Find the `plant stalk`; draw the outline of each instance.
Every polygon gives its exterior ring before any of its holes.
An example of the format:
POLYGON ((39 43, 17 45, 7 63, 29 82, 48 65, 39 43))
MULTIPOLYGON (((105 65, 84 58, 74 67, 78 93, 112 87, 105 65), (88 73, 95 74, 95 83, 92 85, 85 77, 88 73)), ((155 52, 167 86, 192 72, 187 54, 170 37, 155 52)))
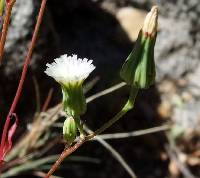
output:
POLYGON ((4 52, 4 48, 6 40, 8 29, 11 16, 12 9, 16 1, 17 0, 12 0, 10 3, 6 4, 6 11, 5 18, 3 23, 3 27, 0 41, 0 64, 1 66, 2 62, 4 52))
POLYGON ((134 103, 137 95, 138 93, 138 88, 131 88, 130 95, 128 100, 124 106, 119 113, 118 113, 111 119, 107 122, 100 128, 90 135, 86 137, 80 138, 80 139, 77 143, 72 146, 65 149, 59 157, 58 159, 51 168, 44 178, 49 178, 56 170, 65 158, 75 151, 87 141, 93 138, 97 135, 101 133, 111 126, 116 122, 124 115, 130 110, 134 107, 134 103))
POLYGON ((37 20, 33 34, 32 38, 27 55, 25 59, 23 68, 21 76, 16 93, 11 106, 8 114, 6 120, 3 130, 3 132, 1 142, 0 150, 3 150, 3 147, 5 144, 6 139, 9 125, 10 123, 10 117, 14 112, 20 97, 22 92, 23 86, 25 79, 28 67, 28 66, 30 62, 34 47, 35 47, 36 41, 39 31, 43 16, 46 5, 47 0, 42 0, 41 4, 40 9, 37 20))

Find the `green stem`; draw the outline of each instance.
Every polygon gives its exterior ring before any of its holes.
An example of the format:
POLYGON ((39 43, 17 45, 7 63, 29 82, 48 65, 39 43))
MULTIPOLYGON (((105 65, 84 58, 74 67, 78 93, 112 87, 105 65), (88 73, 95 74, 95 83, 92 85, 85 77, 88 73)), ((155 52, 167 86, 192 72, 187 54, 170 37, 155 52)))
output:
MULTIPOLYGON (((112 119, 107 122, 100 128, 92 134, 86 137, 84 137, 77 142, 77 143, 70 147, 64 150, 63 152, 58 159, 51 168, 44 178, 49 178, 55 171, 64 159, 76 150, 81 146, 87 141, 106 130, 107 128, 111 126, 117 121, 130 110, 134 107, 135 99, 137 95, 138 91, 138 88, 131 88, 130 94, 129 98, 127 102, 119 113, 115 115, 112 119)), ((84 134, 83 128, 81 124, 77 121, 77 126, 79 129, 80 133, 84 134)), ((81 118, 77 117, 73 119, 75 119, 75 122, 77 118, 77 120, 81 118)))
POLYGON ((84 137, 85 135, 84 128, 83 130, 83 125, 81 123, 80 117, 79 116, 75 116, 74 119, 77 125, 78 129, 80 133, 80 137, 84 137))
POLYGON ((128 100, 124 106, 121 110, 121 111, 117 113, 114 117, 107 122, 100 128, 95 131, 94 135, 98 135, 103 132, 108 128, 114 124, 116 122, 124 115, 130 110, 134 107, 135 99, 138 93, 138 88, 133 88, 132 86, 130 93, 129 99, 128 100))

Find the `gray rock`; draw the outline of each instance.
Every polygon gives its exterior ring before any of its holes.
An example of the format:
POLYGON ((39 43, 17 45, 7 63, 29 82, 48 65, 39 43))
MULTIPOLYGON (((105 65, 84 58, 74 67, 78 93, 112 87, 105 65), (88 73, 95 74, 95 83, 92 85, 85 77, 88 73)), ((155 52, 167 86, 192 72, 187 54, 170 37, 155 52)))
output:
POLYGON ((171 2, 165 1, 164 6, 161 7, 161 13, 163 16, 159 18, 160 20, 160 29, 156 46, 156 54, 155 52, 157 67, 158 68, 157 75, 157 81, 161 82, 165 80, 170 80, 175 81, 176 85, 176 90, 173 95, 170 91, 162 93, 163 96, 160 98, 168 99, 172 104, 172 114, 171 119, 174 121, 175 125, 181 126, 184 130, 184 136, 191 136, 192 133, 196 133, 200 134, 200 119, 199 114, 200 92, 199 83, 198 81, 200 77, 200 43, 199 39, 200 33, 197 29, 198 29, 200 24, 198 15, 200 11, 198 0, 189 1, 181 0, 177 1, 171 2), (185 91, 191 95, 192 99, 188 100, 183 100, 181 107, 173 104, 173 98, 176 94, 182 101, 182 96, 185 91), (179 80, 183 80, 187 83, 181 87, 178 83, 179 80))
POLYGON ((16 1, 16 3, 14 6, 12 13, 12 20, 9 27, 7 38, 5 46, 4 64, 3 68, 4 72, 5 75, 9 75, 18 70, 21 69, 23 63, 27 48, 28 43, 30 39, 27 39, 27 34, 28 36, 31 32, 32 27, 33 23, 33 13, 35 9, 34 5, 33 0, 18 0, 20 1, 16 1))
POLYGON ((30 28, 33 22, 30 20, 33 14, 34 8, 34 6, 33 1, 29 0, 30 1, 24 0, 19 0, 21 1, 16 1, 16 3, 13 8, 12 13, 12 21, 10 25, 6 43, 6 48, 7 52, 11 51, 13 46, 16 42, 16 41, 26 37, 30 32, 30 28))
MULTIPOLYGON (((1 114, 4 116, 9 108, 11 102, 14 96, 18 83, 21 73, 25 57, 27 55, 28 47, 31 40, 32 35, 34 26, 35 26, 37 14, 39 9, 40 2, 32 0, 17 0, 13 8, 11 20, 9 27, 7 38, 5 46, 5 52, 3 58, 3 64, 0 68, 0 82, 2 87, 0 87, 0 94, 1 102, 0 100, 1 114)), ((51 21, 47 9, 46 9, 42 25, 41 26, 38 38, 36 43, 36 47, 34 48, 33 55, 31 59, 30 67, 28 73, 32 73, 31 75, 27 75, 22 97, 21 97, 20 101, 22 101, 21 106, 19 103, 19 108, 19 113, 22 113, 25 118, 27 113, 29 114, 34 110, 35 104, 31 103, 31 100, 34 100, 35 93, 34 89, 33 80, 34 75, 39 81, 43 76, 45 64, 48 60, 48 55, 55 55, 56 51, 56 41, 54 38, 53 31, 51 27, 51 21), (25 101, 25 98, 29 98, 30 99, 25 101), (27 101, 28 101, 29 105, 27 105, 27 101), (25 107, 20 107, 26 105, 25 109, 25 107)), ((38 84, 41 88, 48 84, 44 82, 38 84)), ((41 90, 41 98, 43 92, 41 90)), ((47 94, 44 92, 45 96, 47 94)))
POLYGON ((173 109, 172 119, 175 123, 175 126, 177 126, 183 130, 183 135, 186 139, 187 138, 195 134, 195 135, 199 135, 200 133, 200 118, 199 120, 200 113, 199 108, 200 102, 196 100, 192 100, 192 101, 184 103, 183 104, 181 107, 175 106, 173 109))
POLYGON ((155 55, 157 66, 158 72, 157 70, 157 75, 158 81, 161 81, 166 76, 173 79, 178 79, 183 75, 195 69, 199 61, 199 55, 193 52, 195 51, 193 44, 192 37, 190 33, 192 27, 190 21, 183 21, 170 18, 166 18, 160 17, 159 20, 160 31, 158 35, 155 51, 155 55))
MULTIPOLYGON (((5 52, 3 65, 2 69, 3 75, 7 76, 12 75, 22 68, 25 56, 27 53, 28 46, 31 40, 32 35, 34 26, 36 22, 37 15, 39 8, 40 2, 36 2, 33 0, 18 0, 15 4, 12 11, 12 17, 8 32, 7 38, 5 46, 5 52)), ((36 48, 33 54, 30 66, 31 66, 33 70, 41 70, 38 67, 42 57, 45 57, 44 53, 53 53, 52 47, 53 45, 55 53, 57 52, 55 46, 56 42, 54 38, 51 21, 47 9, 46 9, 42 24, 40 30, 38 39, 36 44, 36 48), (46 49, 42 46, 48 44, 48 49, 46 49)))

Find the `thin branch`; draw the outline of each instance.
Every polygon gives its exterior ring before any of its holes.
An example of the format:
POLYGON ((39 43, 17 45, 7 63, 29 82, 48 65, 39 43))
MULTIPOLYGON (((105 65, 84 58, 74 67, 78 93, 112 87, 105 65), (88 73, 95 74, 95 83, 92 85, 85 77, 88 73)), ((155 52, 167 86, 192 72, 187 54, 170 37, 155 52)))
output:
POLYGON ((49 171, 44 177, 45 178, 49 178, 55 171, 60 165, 65 158, 75 151, 87 141, 89 140, 85 137, 85 138, 80 139, 76 144, 70 147, 65 149, 61 154, 58 159, 54 164, 49 171))
POLYGON ((48 107, 52 97, 53 93, 53 89, 51 88, 48 93, 47 97, 45 101, 41 111, 44 112, 46 111, 48 107))
POLYGON ((184 176, 184 177, 189 178, 198 178, 194 176, 189 169, 186 164, 182 163, 178 157, 178 152, 177 154, 176 150, 174 150, 171 146, 167 145, 166 144, 165 149, 169 156, 171 160, 175 162, 177 166, 180 171, 184 176))
MULTIPOLYGON (((170 129, 171 129, 171 125, 167 124, 165 125, 159 126, 146 129, 145 129, 134 131, 123 133, 118 133, 106 134, 102 134, 98 135, 98 137, 104 140, 122 139, 127 138, 141 136, 148 134, 151 134, 159 132, 166 131, 170 129)), ((61 128, 63 127, 63 123, 57 123, 53 124, 53 127, 61 128)), ((95 136, 91 141, 93 140, 97 140, 95 136)))
POLYGON ((84 94, 91 90, 96 84, 99 80, 100 79, 98 76, 94 78, 90 81, 86 83, 83 87, 83 92, 84 94))
POLYGON ((104 140, 97 136, 96 138, 105 148, 111 152, 113 156, 122 166, 127 172, 131 177, 132 178, 137 178, 136 174, 135 174, 131 168, 121 155, 109 144, 104 140))
MULTIPOLYGON (((35 171, 34 170, 33 175, 39 177, 44 177, 45 175, 45 173, 41 171, 35 171)), ((62 178, 64 177, 55 176, 51 176, 51 178, 62 178)))
POLYGON ((122 82, 109 88, 100 92, 89 97, 88 97, 86 101, 88 102, 86 103, 88 103, 100 97, 108 94, 112 92, 121 88, 127 84, 124 82, 122 82))
MULTIPOLYGON (((167 124, 167 125, 160 126, 147 129, 135 131, 124 133, 120 133, 106 134, 98 135, 98 137, 104 139, 102 140, 116 139, 120 139, 132 137, 141 136, 143 135, 155 133, 168 130, 172 127, 171 126, 167 124)), ((96 139, 96 138, 97 137, 93 138, 96 139)))
POLYGON ((36 104, 36 113, 37 115, 40 111, 41 102, 40 99, 40 91, 38 82, 36 77, 35 76, 31 77, 33 78, 33 82, 35 90, 35 94, 36 104))
POLYGON ((165 145, 165 149, 168 154, 170 159, 175 162, 175 163, 177 167, 183 175, 184 177, 189 178, 197 178, 197 177, 193 175, 186 164, 182 162, 181 161, 179 158, 180 153, 181 155, 181 150, 179 150, 179 149, 176 145, 176 143, 174 139, 170 134, 171 133, 166 133, 166 136, 169 142, 169 145, 165 145))
POLYGON ((2 137, 0 150, 4 149, 2 148, 5 143, 7 132, 10 123, 10 119, 9 119, 11 114, 14 113, 15 109, 21 95, 22 90, 26 75, 29 63, 30 63, 31 58, 33 50, 35 46, 36 41, 40 27, 42 20, 44 12, 46 5, 47 0, 42 0, 40 9, 37 20, 35 28, 33 34, 30 46, 26 57, 25 60, 21 76, 18 87, 16 93, 16 94, 13 101, 6 119, 5 125, 4 125, 2 137))
POLYGON ((12 1, 7 4, 6 5, 6 14, 4 19, 2 33, 1 32, 0 47, 0 64, 1 66, 2 62, 4 52, 4 48, 6 40, 8 29, 11 15, 12 9, 16 1, 17 0, 10 0, 12 1))
MULTIPOLYGON (((137 178, 137 177, 134 172, 124 159, 114 148, 101 137, 100 136, 96 136, 95 139, 96 140, 104 146, 113 156, 122 166, 132 178, 137 178)), ((91 134, 94 132, 92 131, 86 126, 85 127, 84 129, 85 129, 87 133, 91 134)))
POLYGON ((27 155, 23 157, 18 158, 11 161, 5 163, 1 169, 3 171, 4 173, 4 171, 16 166, 16 165, 20 165, 30 160, 34 157, 34 154, 31 154, 27 155))
POLYGON ((18 166, 14 167, 1 175, 1 178, 11 177, 14 176, 19 173, 22 172, 33 170, 41 166, 42 165, 51 163, 55 161, 57 157, 57 155, 53 155, 51 156, 50 156, 43 158, 35 160, 31 160, 27 162, 24 164, 22 164, 18 166))

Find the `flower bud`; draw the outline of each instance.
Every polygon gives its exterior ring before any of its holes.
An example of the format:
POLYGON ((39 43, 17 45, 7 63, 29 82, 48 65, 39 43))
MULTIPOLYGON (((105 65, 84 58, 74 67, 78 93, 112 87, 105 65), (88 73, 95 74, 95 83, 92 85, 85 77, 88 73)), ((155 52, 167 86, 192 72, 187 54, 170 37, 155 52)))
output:
POLYGON ((75 121, 72 117, 68 117, 65 121, 63 127, 63 137, 66 143, 69 145, 76 139, 77 133, 77 127, 75 121))
POLYGON ((145 19, 144 24, 142 30, 146 37, 147 36, 151 36, 152 38, 156 36, 157 30, 157 26, 158 12, 158 8, 157 6, 153 6, 151 10, 147 15, 145 19))
POLYGON ((158 9, 155 5, 147 15, 145 19, 143 27, 141 30, 139 34, 135 45, 134 48, 128 57, 123 65, 121 70, 120 73, 121 78, 128 84, 141 89, 145 88, 149 88, 155 81, 155 71, 154 52, 154 48, 156 40, 157 30, 157 25, 158 9))

